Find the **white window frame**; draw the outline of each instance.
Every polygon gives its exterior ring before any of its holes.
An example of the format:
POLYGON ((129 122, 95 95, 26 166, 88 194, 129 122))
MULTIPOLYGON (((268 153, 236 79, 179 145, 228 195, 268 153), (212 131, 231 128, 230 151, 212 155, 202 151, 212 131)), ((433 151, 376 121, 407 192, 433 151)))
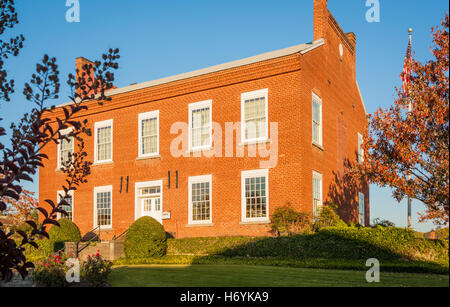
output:
POLYGON ((164 203, 163 196, 163 180, 155 180, 157 181, 137 182, 135 184, 135 220, 136 220, 143 216, 141 210, 141 205, 140 201, 142 197, 139 193, 139 190, 143 188, 152 187, 160 187, 161 208, 161 212, 163 212, 163 208, 164 203))
POLYGON ((269 118, 268 109, 269 101, 268 92, 268 88, 244 93, 241 94, 241 144, 260 142, 267 141, 269 133, 269 118), (260 137, 258 138, 246 139, 246 126, 245 105, 245 101, 251 99, 258 98, 265 97, 265 113, 266 123, 265 132, 265 136, 260 137))
POLYGON ((206 149, 210 149, 212 146, 212 100, 205 100, 207 101, 203 101, 189 104, 189 121, 188 119, 189 127, 188 132, 189 142, 188 140, 189 147, 189 151, 196 151, 206 149), (204 109, 202 108, 209 108, 210 114, 210 141, 208 144, 200 146, 193 147, 192 144, 192 115, 193 111, 200 109, 204 109))
POLYGON ((212 175, 203 175, 201 176, 193 176, 188 178, 188 224, 191 225, 199 225, 212 224, 213 218, 213 214, 212 191, 212 175), (208 182, 209 184, 210 213, 210 217, 209 220, 199 221, 194 221, 193 219, 193 215, 192 192, 192 185, 195 184, 201 183, 205 183, 208 182))
POLYGON ((311 116, 312 123, 311 121, 312 127, 312 143, 319 146, 323 147, 323 104, 322 100, 317 94, 313 93, 312 94, 311 106, 312 108, 312 118, 311 116), (318 142, 314 140, 314 115, 313 106, 314 102, 318 103, 320 108, 320 116, 319 135, 319 140, 318 142))
POLYGON ((160 145, 159 147, 160 137, 160 129, 159 114, 159 110, 139 114, 138 121, 138 157, 141 158, 145 158, 159 156, 159 151, 160 145), (143 142, 142 135, 142 122, 145 120, 151 119, 155 119, 156 117, 157 123, 157 150, 155 153, 143 154, 143 150, 142 146, 143 142))
MULTIPOLYGON (((68 191, 68 195, 72 198, 72 223, 74 220, 74 192, 75 191, 72 190, 68 191)), ((59 196, 63 195, 64 197, 65 193, 63 190, 59 190, 58 192, 57 190, 57 203, 59 204, 61 197, 59 196)), ((62 218, 62 217, 61 213, 57 213, 57 218, 58 220, 62 218)))
MULTIPOLYGON (((57 169, 61 169, 62 168, 61 161, 61 140, 58 140, 57 149, 57 169)), ((72 127, 65 129, 60 131, 60 133, 63 137, 64 136, 72 132, 74 128, 72 127)), ((75 142, 74 137, 70 137, 72 140, 72 153, 74 153, 74 146, 75 142)))
POLYGON ((114 137, 113 129, 114 131, 113 124, 113 119, 109 119, 111 120, 100 121, 102 122, 96 122, 94 126, 95 131, 94 134, 94 164, 110 163, 113 162, 113 151, 114 145, 113 147, 114 137), (102 128, 106 128, 104 127, 111 127, 111 157, 110 159, 102 160, 98 160, 98 129, 102 128))
POLYGON ((364 140, 364 138, 362 134, 360 133, 358 133, 358 161, 359 163, 363 163, 364 161, 364 151, 362 147, 364 140))
POLYGON ((313 218, 316 219, 319 217, 319 212, 315 212, 314 209, 314 179, 320 179, 320 199, 321 203, 320 204, 320 208, 323 208, 323 176, 321 173, 314 171, 313 172, 313 211, 313 218))
POLYGON ((94 194, 93 192, 94 200, 94 211, 93 222, 94 228, 96 228, 100 225, 98 225, 97 216, 98 215, 97 208, 97 194, 99 193, 106 192, 110 192, 111 194, 111 221, 110 225, 104 225, 100 226, 100 229, 105 230, 109 230, 113 229, 113 186, 112 185, 108 186, 94 187, 94 194))
POLYGON ((270 222, 269 199, 269 169, 259 169, 261 170, 256 170, 242 171, 241 176, 241 220, 243 223, 260 222, 270 222), (265 177, 266 197, 266 217, 251 218, 247 218, 246 213, 246 198, 245 194, 246 190, 245 179, 250 178, 259 177, 263 176, 265 177))
POLYGON ((360 223, 360 225, 365 226, 366 211, 365 204, 365 194, 361 192, 359 192, 358 201, 358 223, 360 223), (362 224, 361 221, 361 213, 360 215, 361 209, 361 198, 363 202, 362 201, 363 207, 364 205, 362 224))

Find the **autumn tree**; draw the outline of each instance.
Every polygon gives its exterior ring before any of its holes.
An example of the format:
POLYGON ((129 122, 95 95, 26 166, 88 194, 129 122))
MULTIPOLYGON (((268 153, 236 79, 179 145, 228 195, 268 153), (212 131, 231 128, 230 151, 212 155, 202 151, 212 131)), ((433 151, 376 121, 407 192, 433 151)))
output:
MULTIPOLYGON (((109 49, 95 64, 85 64, 75 75, 69 74, 67 82, 71 92, 68 98, 72 102, 63 108, 63 116, 56 119, 56 126, 50 124, 49 118, 56 108, 49 102, 59 98, 60 88, 60 74, 56 59, 44 54, 42 61, 36 65, 36 71, 32 75, 30 81, 24 85, 23 95, 30 103, 30 109, 17 124, 11 125, 10 146, 0 143, 0 212, 7 210, 7 200, 19 201, 24 192, 21 183, 25 181, 32 181, 39 167, 44 167, 47 156, 41 152, 49 144, 73 137, 77 143, 77 149, 62 166, 67 178, 61 189, 64 193, 60 201, 46 200, 48 210, 42 207, 36 208, 43 218, 40 224, 30 219, 26 221, 32 228, 30 235, 18 229, 17 234, 23 239, 18 244, 13 240, 14 232, 6 232, 0 222, 0 280, 10 281, 15 270, 25 277, 29 268, 34 267, 33 263, 27 261, 24 253, 27 243, 38 249, 35 239, 42 236, 48 238, 47 227, 51 225, 60 226, 56 220, 58 213, 63 215, 67 214, 62 208, 67 204, 66 197, 80 185, 86 182, 90 171, 91 162, 86 159, 83 137, 91 134, 86 120, 80 122, 76 117, 81 111, 86 110, 86 101, 97 100, 100 104, 111 99, 104 93, 113 87, 114 70, 118 68, 119 49, 109 49), (68 128, 73 128, 70 133, 64 135, 60 132, 68 128)), ((11 56, 18 56, 25 39, 22 35, 2 40, 4 33, 19 23, 14 0, 0 0, 0 102, 12 103, 11 99, 15 89, 14 81, 8 79, 4 62, 11 56)), ((6 129, 2 126, 0 117, 0 137, 6 135, 6 129)), ((77 45, 84 40, 76 40, 77 45)))
POLYGON ((390 108, 377 110, 373 115, 369 116, 370 124, 369 131, 364 143, 365 157, 364 163, 358 167, 360 174, 366 177, 372 183, 393 188, 394 197, 400 202, 406 196, 422 201, 426 206, 426 212, 421 217, 421 221, 431 220, 438 224, 447 224, 449 219, 449 90, 449 17, 447 13, 439 28, 432 28, 433 45, 431 49, 433 59, 425 63, 412 59, 410 66, 411 75, 406 92, 396 88, 398 97, 390 108))
POLYGON ((15 215, 18 219, 23 221, 31 217, 34 212, 36 212, 38 205, 38 200, 35 196, 35 193, 27 190, 22 190, 22 192, 19 196, 19 200, 5 198, 5 203, 7 204, 7 208, 6 213, 15 215))

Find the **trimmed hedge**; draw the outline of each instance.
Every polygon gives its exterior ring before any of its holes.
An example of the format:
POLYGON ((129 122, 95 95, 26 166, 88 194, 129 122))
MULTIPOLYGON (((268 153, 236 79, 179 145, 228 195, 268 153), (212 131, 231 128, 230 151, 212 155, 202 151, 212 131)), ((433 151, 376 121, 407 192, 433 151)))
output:
POLYGON ((160 257, 165 256, 167 249, 167 242, 165 230, 159 222, 150 217, 142 217, 134 222, 129 228, 124 241, 124 252, 127 258, 137 258, 160 257))
POLYGON ((81 239, 81 234, 79 229, 77 225, 71 221, 63 218, 57 221, 60 225, 59 227, 55 225, 48 232, 50 239, 49 239, 52 245, 52 252, 55 252, 64 248, 64 242, 79 242, 81 239))
POLYGON ((330 227, 322 230, 317 233, 275 238, 259 237, 255 238, 243 237, 168 239, 168 254, 175 255, 212 255, 230 257, 273 257, 299 259, 331 259, 364 260, 371 258, 376 258, 380 260, 413 260, 431 262, 448 265, 448 241, 420 239, 416 237, 412 230, 389 227, 366 228, 346 227, 330 227))

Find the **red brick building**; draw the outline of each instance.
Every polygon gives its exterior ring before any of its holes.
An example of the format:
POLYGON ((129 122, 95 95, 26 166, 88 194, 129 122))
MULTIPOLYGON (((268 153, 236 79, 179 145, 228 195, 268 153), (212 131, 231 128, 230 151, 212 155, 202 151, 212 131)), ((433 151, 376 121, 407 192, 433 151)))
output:
MULTIPOLYGON (((352 33, 344 33, 327 8, 327 0, 314 0, 314 42, 303 44, 192 72, 112 90, 107 93, 113 99, 101 107, 94 101, 87 103, 88 109, 78 119, 86 118, 93 133, 85 140, 89 160, 94 161, 88 183, 72 194, 71 216, 83 234, 98 226, 109 236, 122 233, 138 218, 145 215, 153 216, 175 237, 252 235, 268 235, 271 214, 277 207, 289 204, 299 211, 316 213, 326 201, 338 203, 341 216, 347 221, 369 223, 369 188, 366 182, 351 183, 344 178, 346 160, 356 163, 364 157, 359 149, 367 125, 365 108, 355 76, 356 36, 352 33)), ((59 163, 74 148, 73 141, 47 147, 45 152, 50 158, 45 167, 40 169, 40 201, 57 198, 57 194, 65 180, 65 175, 58 168, 59 163)), ((88 60, 78 57, 77 66, 88 60)), ((60 108, 54 116, 63 116, 60 108)))

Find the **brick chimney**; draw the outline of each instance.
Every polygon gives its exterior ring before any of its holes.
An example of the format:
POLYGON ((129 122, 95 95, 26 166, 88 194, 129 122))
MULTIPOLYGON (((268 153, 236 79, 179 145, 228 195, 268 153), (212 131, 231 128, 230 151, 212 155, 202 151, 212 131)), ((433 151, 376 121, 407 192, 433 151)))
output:
MULTIPOLYGON (((91 61, 83 57, 77 57, 76 60, 76 76, 77 80, 83 73, 84 72, 83 67, 84 66, 88 64, 92 65, 93 69, 95 67, 94 63, 91 61)), ((90 76, 92 80, 94 80, 95 74, 94 75, 94 71, 92 68, 90 76)), ((87 75, 85 78, 88 79, 87 75)), ((79 90, 76 91, 79 92, 79 90)))
POLYGON ((320 39, 325 37, 327 26, 328 20, 328 15, 327 0, 314 0, 314 40, 320 39))

